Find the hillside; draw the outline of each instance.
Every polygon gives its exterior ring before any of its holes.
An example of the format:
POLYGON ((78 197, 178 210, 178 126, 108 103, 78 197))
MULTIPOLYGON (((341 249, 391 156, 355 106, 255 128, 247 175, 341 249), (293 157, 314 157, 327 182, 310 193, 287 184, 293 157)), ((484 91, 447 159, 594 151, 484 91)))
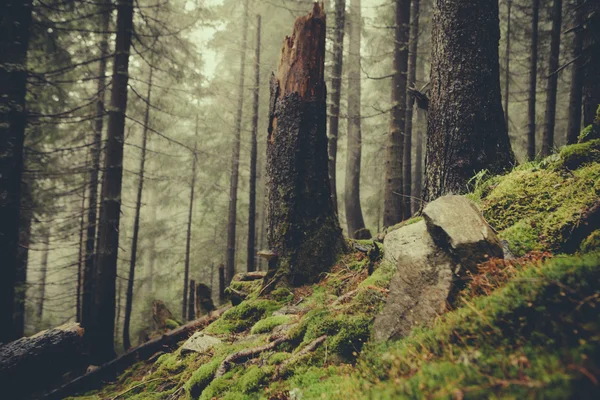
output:
MULTIPOLYGON (((559 154, 540 161, 528 163, 503 176, 487 177, 483 173, 474 179, 474 191, 466 197, 478 203, 486 219, 514 256, 503 260, 494 258, 477 266, 443 315, 430 327, 420 327, 401 340, 378 344, 372 340, 373 320, 385 304, 395 266, 382 258, 383 244, 370 241, 349 241, 350 250, 318 283, 289 290, 280 288, 262 296, 259 281, 233 283, 233 290, 249 294, 245 301, 230 309, 201 332, 212 339, 201 352, 176 350, 133 365, 114 382, 73 399, 224 399, 405 398, 592 398, 600 377, 600 229, 600 139, 563 148, 559 154)), ((420 216, 403 224, 419 221, 420 216)))

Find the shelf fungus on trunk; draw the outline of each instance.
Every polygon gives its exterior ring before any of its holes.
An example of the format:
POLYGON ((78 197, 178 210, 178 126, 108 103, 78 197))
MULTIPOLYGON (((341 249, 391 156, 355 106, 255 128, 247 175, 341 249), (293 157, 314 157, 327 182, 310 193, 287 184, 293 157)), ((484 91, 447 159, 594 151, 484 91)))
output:
POLYGON ((322 4, 315 3, 311 13, 296 20, 292 35, 285 38, 277 73, 272 76, 267 151, 267 191, 268 243, 270 252, 277 255, 276 260, 271 260, 268 274, 265 281, 271 288, 284 284, 299 285, 317 279, 320 273, 331 267, 345 244, 331 198, 329 182, 326 125, 326 88, 324 80, 324 70, 326 23, 322 4))

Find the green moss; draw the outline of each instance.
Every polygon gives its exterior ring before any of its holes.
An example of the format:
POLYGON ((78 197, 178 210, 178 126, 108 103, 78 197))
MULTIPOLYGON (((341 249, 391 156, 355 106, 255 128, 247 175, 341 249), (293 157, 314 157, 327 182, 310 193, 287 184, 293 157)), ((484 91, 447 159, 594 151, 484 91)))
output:
POLYGON ((270 295, 273 299, 282 303, 288 303, 293 300, 294 296, 293 294, 288 288, 284 287, 279 287, 271 292, 270 295))
POLYGON ((181 325, 178 322, 172 319, 166 319, 165 322, 165 327, 168 329, 172 330, 177 328, 181 325))
POLYGON ((533 248, 558 252, 565 251, 563 247, 573 227, 577 226, 582 213, 595 202, 600 194, 600 163, 592 163, 571 172, 564 172, 552 169, 540 169, 534 166, 529 169, 518 169, 501 178, 496 185, 483 200, 483 213, 488 222, 510 242, 511 246, 522 251, 533 248), (532 241, 537 235, 539 246, 534 246, 532 241))
POLYGON ((594 139, 586 142, 567 146, 561 149, 560 154, 563 166, 571 170, 575 170, 583 165, 596 162, 600 162, 600 139, 594 139))
POLYGON ((227 378, 227 374, 223 377, 219 378, 213 380, 204 390, 199 398, 201 400, 209 400, 220 397, 232 387, 233 383, 231 380, 227 378))
POLYGON ((541 250, 542 248, 539 238, 539 233, 538 232, 530 220, 526 219, 517 222, 516 224, 506 229, 499 234, 500 238, 505 240, 509 243, 509 247, 512 253, 519 257, 533 250, 541 250))
POLYGON ((246 299, 250 300, 252 299, 256 299, 262 287, 262 280, 256 280, 252 281, 232 281, 226 291, 230 288, 236 290, 234 291, 240 292, 246 295, 246 299))
POLYGON ((596 230, 589 235, 582 243, 580 249, 581 253, 585 253, 600 252, 600 230, 596 230))
POLYGON ((216 358, 212 360, 208 363, 203 365, 194 372, 189 380, 184 385, 185 390, 189 397, 193 399, 197 399, 201 394, 206 387, 213 381, 214 375, 218 367, 224 358, 216 358))
POLYGON ((273 354, 268 358, 267 363, 270 365, 278 365, 282 363, 291 357, 291 354, 286 352, 277 352, 273 354))
POLYGON ((292 317, 285 315, 280 316, 274 316, 268 317, 259 321, 253 326, 251 330, 251 334, 270 333, 275 327, 289 323, 292 317))
POLYGON ((210 334, 224 334, 240 332, 244 331, 250 328, 258 321, 268 314, 281 308, 281 304, 272 300, 257 299, 253 300, 247 300, 229 310, 220 318, 207 327, 205 331, 210 334))
POLYGON ((257 366, 252 366, 246 370, 246 371, 240 378, 238 382, 238 386, 241 392, 246 394, 258 391, 261 386, 264 386, 272 375, 274 371, 272 368, 260 368, 257 366))

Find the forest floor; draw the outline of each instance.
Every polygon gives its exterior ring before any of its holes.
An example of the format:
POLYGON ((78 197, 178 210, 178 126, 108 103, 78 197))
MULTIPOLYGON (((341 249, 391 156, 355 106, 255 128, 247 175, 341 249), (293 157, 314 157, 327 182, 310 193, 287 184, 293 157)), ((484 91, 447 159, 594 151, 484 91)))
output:
MULTIPOLYGON (((486 219, 508 243, 515 258, 511 260, 492 259, 478 266, 456 299, 431 328, 418 328, 408 337, 395 342, 375 343, 370 340, 374 317, 384 305, 395 266, 383 261, 373 262, 364 252, 354 251, 341 257, 335 267, 316 284, 290 290, 280 289, 259 298, 260 282, 234 282, 235 289, 251 293, 245 301, 229 310, 204 330, 205 334, 221 339, 221 343, 202 353, 182 353, 181 349, 134 365, 112 383, 75 399, 177 399, 182 398, 269 399, 456 398, 592 398, 598 390, 600 373, 600 229, 592 231, 593 213, 600 199, 600 139, 563 148, 559 154, 520 166, 507 175, 491 177, 480 174, 473 181, 473 192, 467 196, 478 203, 486 219)), ((360 242, 360 246, 373 246, 373 242, 360 242)))

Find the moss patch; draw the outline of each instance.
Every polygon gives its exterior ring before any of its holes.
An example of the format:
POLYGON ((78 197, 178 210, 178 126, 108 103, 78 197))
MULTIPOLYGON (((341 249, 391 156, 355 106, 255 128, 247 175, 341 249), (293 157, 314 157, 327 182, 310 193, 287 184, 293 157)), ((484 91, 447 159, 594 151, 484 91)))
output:
POLYGON ((253 334, 268 333, 272 331, 275 327, 289 323, 291 321, 291 317, 286 315, 279 316, 274 316, 268 317, 259 321, 252 327, 251 332, 253 334))
MULTIPOLYGON (((577 225, 582 214, 586 210, 597 200, 600 193, 600 163, 593 162, 573 171, 564 171, 548 167, 544 169, 535 163, 529 164, 527 168, 519 168, 507 175, 484 183, 489 190, 483 190, 482 204, 484 216, 493 227, 500 232, 500 236, 508 240, 512 251, 520 255, 532 250, 549 250, 555 252, 563 252, 570 230, 577 225)), ((572 145, 564 149, 572 149, 572 145)))
POLYGON ((205 331, 210 334, 226 334, 242 332, 252 327, 258 321, 270 313, 281 308, 281 304, 275 301, 260 299, 247 300, 227 311, 217 320, 207 327, 205 331))
POLYGON ((600 230, 596 230, 591 234, 582 242, 580 250, 583 253, 600 252, 600 230))

